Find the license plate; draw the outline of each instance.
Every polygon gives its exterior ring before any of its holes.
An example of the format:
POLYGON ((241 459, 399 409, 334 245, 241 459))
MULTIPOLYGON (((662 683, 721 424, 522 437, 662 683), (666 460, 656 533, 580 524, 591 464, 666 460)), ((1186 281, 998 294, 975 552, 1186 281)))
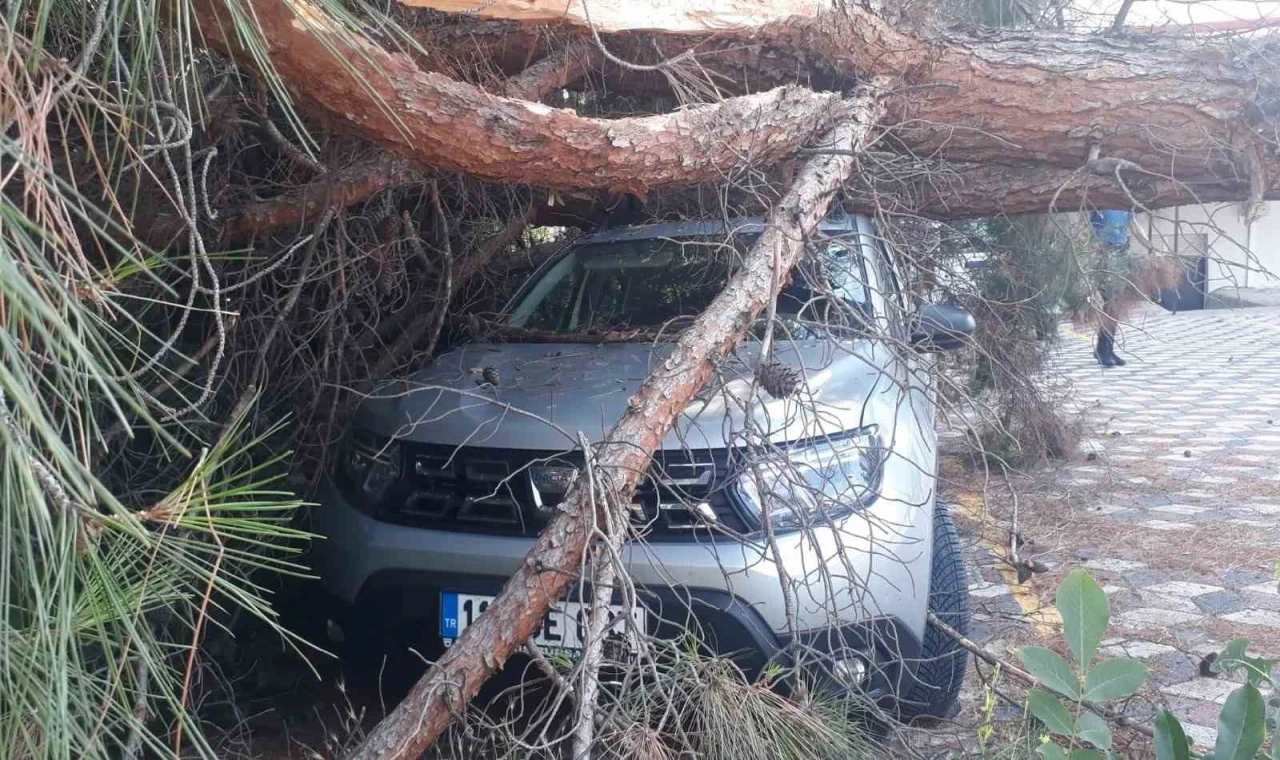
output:
MULTIPOLYGON (((580 651, 584 645, 588 623, 589 605, 574 601, 562 601, 546 613, 539 629, 531 639, 543 649, 580 651)), ((488 607, 495 597, 452 592, 442 592, 440 634, 446 646, 451 645, 488 607)), ((611 605, 611 622, 607 629, 608 633, 622 633, 627 627, 627 615, 633 620, 637 631, 646 631, 646 610, 638 606, 629 610, 620 605, 611 605)), ((632 637, 626 636, 624 640, 632 642, 632 637)))

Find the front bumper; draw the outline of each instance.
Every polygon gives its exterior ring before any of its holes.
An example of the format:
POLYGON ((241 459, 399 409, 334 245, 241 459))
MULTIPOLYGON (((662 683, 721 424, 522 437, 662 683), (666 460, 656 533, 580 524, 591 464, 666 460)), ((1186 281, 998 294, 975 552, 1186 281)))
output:
MULTIPOLYGON (((779 566, 766 546, 719 537, 696 541, 627 543, 623 556, 651 621, 651 635, 673 639, 687 631, 712 651, 732 656, 747 674, 755 674, 771 663, 829 672, 834 661, 858 656, 870 664, 870 693, 897 693, 901 680, 912 676, 900 664, 918 659, 928 595, 929 561, 929 522, 898 517, 892 536, 907 548, 902 552, 857 550, 857 532, 823 530, 777 536, 778 554, 793 589, 789 617, 779 566), (913 535, 911 529, 923 522, 926 532, 913 535), (790 647, 793 629, 802 646, 790 647)), ((325 538, 314 543, 311 562, 327 590, 348 608, 346 624, 374 628, 391 646, 412 647, 430 660, 444 648, 439 635, 440 595, 443 591, 496 595, 532 545, 530 538, 432 530, 380 522, 354 509, 332 484, 325 483, 313 513, 313 529, 325 538)), ((888 522, 893 518, 882 513, 864 518, 888 522)))

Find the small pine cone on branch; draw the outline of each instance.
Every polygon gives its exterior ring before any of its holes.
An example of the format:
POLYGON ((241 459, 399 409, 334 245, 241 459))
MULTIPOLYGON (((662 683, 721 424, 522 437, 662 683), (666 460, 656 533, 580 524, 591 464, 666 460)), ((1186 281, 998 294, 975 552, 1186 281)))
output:
POLYGON ((800 389, 801 378, 800 374, 796 369, 777 362, 770 362, 759 367, 757 373, 757 379, 769 395, 777 399, 781 399, 795 395, 800 389))
POLYGON ((400 216, 394 213, 388 213, 380 219, 375 228, 376 234, 379 241, 384 244, 389 244, 394 243, 400 240, 402 231, 402 220, 400 216))

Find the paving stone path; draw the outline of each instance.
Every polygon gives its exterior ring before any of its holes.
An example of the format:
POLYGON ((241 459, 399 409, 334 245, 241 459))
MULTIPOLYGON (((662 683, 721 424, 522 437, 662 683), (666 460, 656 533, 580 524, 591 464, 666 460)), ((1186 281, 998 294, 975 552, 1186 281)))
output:
MULTIPOLYGON (((1151 698, 1164 701, 1183 721, 1194 741, 1211 746, 1219 708, 1235 683, 1199 676, 1200 659, 1234 637, 1249 638, 1258 652, 1280 656, 1280 602, 1275 573, 1280 557, 1280 309, 1168 313, 1151 306, 1132 317, 1120 347, 1128 366, 1103 370, 1092 360, 1090 338, 1067 327, 1053 366, 1075 387, 1075 401, 1085 410, 1088 432, 1079 461, 1037 475, 1049 496, 1025 502, 1023 526, 1035 532, 1035 550, 1054 572, 1030 584, 1042 604, 1050 605, 1058 578, 1073 566, 1085 566, 1104 585, 1112 604, 1112 625, 1104 653, 1141 658, 1152 670, 1151 698)), ((1026 618, 1025 591, 1015 598, 988 551, 977 565, 971 593, 982 633, 989 641, 1007 635, 1007 622, 1026 618)))

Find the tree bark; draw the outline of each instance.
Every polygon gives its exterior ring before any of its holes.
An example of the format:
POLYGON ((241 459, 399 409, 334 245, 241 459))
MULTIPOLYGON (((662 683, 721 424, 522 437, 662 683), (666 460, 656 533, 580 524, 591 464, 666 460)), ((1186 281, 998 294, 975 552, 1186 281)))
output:
POLYGON ((536 23, 563 22, 604 31, 613 31, 657 28, 670 31, 712 32, 728 29, 742 29, 789 17, 814 14, 821 5, 813 0, 614 0, 605 2, 578 0, 491 0, 478 4, 469 0, 400 0, 404 5, 457 13, 473 14, 481 18, 513 20, 536 23))
MULTIPOLYGON (((1265 55, 1239 51, 1222 42, 1200 42, 1162 35, 1107 37, 1059 32, 1012 32, 980 38, 955 36, 923 41, 897 30, 868 11, 847 3, 844 9, 714 33, 681 31, 621 34, 660 42, 667 56, 697 47, 697 64, 711 69, 764 59, 779 70, 820 77, 839 87, 874 74, 902 75, 913 85, 886 101, 888 123, 906 153, 970 164, 1039 165, 1075 170, 1092 154, 1131 161, 1175 184, 1219 186, 1254 171, 1248 156, 1263 154, 1262 177, 1280 176, 1280 159, 1274 150, 1258 150, 1276 119, 1266 107, 1280 92, 1276 66, 1265 55)), ((333 127, 370 139, 420 164, 497 180, 561 189, 595 189, 639 194, 648 189, 720 180, 728 169, 750 163, 764 165, 786 157, 840 117, 839 96, 788 87, 658 116, 600 120, 494 95, 420 68, 409 56, 389 52, 361 35, 335 32, 335 23, 309 1, 250 0, 277 71, 300 99, 327 116, 333 127)), ((220 37, 220 2, 199 0, 196 14, 205 37, 247 61, 237 43, 220 37)), ((1159 204, 1189 203, 1193 190, 1159 196, 1159 204)), ((508 4, 484 4, 495 15, 508 4)))
MULTIPOLYGON (((326 117, 330 127, 368 139, 419 164, 504 182, 559 188, 593 188, 638 193, 654 187, 709 181, 733 167, 777 161, 849 114, 841 95, 791 87, 657 116, 610 120, 586 118, 531 102, 490 95, 480 89, 419 68, 409 55, 389 52, 358 33, 347 30, 311 0, 245 0, 260 28, 274 68, 295 96, 326 117)), ((196 0, 193 5, 203 37, 248 66, 254 61, 235 36, 221 0, 196 0)))
POLYGON ((898 155, 883 170, 870 165, 860 176, 860 182, 849 190, 848 203, 855 209, 955 219, 1017 214, 1074 211, 1086 203, 1095 208, 1133 208, 1136 200, 1142 207, 1151 210, 1191 204, 1240 201, 1256 196, 1265 200, 1280 199, 1280 172, 1252 179, 1260 184, 1255 188, 1249 176, 1225 176, 1214 181, 1183 182, 1138 170, 1105 171, 1085 165, 1075 170, 1037 164, 968 164, 913 160, 898 155))
MULTIPOLYGON (((955 34, 933 41, 901 32, 870 11, 849 2, 836 12, 783 14, 768 23, 734 26, 734 12, 727 11, 718 31, 690 29, 678 23, 658 25, 653 18, 624 14, 630 0, 593 0, 591 17, 616 8, 623 22, 610 30, 660 42, 669 57, 697 46, 699 64, 712 67, 768 55, 776 68, 826 71, 849 82, 873 74, 902 74, 918 87, 888 102, 889 122, 899 124, 903 141, 918 155, 942 155, 965 162, 1032 162, 1074 167, 1082 163, 1095 143, 1103 154, 1180 172, 1223 165, 1222 149, 1228 137, 1256 121, 1262 101, 1275 96, 1280 77, 1263 44, 1252 50, 1222 41, 1190 40, 1166 33, 1131 35, 1121 38, 1057 31, 1011 31, 974 37, 955 34)), ((671 6, 692 13, 703 11, 703 0, 672 0, 671 6)), ((451 0, 412 0, 411 4, 445 9, 451 0)), ((558 20, 587 27, 580 14, 560 14, 558 20)), ((508 3, 488 7, 489 17, 503 17, 508 3)))
POLYGON ((561 50, 553 53, 527 68, 507 81, 502 94, 509 98, 537 101, 554 90, 563 88, 581 79, 587 72, 600 66, 604 60, 603 51, 590 40, 582 39, 573 42, 561 50))
MULTIPOLYGON (((648 376, 623 415, 596 448, 593 467, 608 482, 611 493, 596 503, 627 505, 641 476, 647 471, 651 456, 686 406, 711 378, 715 364, 742 338, 772 295, 776 260, 781 271, 789 271, 804 255, 803 239, 811 234, 856 162, 852 155, 821 155, 809 160, 790 191, 768 217, 765 230, 749 253, 744 267, 689 329, 682 333, 668 359, 648 376)), ((543 531, 495 601, 423 677, 394 711, 370 733, 353 760, 406 760, 416 757, 440 735, 454 714, 473 698, 486 679, 535 632, 547 610, 561 597, 580 568, 590 537, 587 530, 591 497, 579 479, 566 496, 561 512, 543 531)), ((830 131, 823 142, 855 150, 863 146, 880 115, 879 103, 866 97, 848 103, 840 110, 853 115, 830 131)))

